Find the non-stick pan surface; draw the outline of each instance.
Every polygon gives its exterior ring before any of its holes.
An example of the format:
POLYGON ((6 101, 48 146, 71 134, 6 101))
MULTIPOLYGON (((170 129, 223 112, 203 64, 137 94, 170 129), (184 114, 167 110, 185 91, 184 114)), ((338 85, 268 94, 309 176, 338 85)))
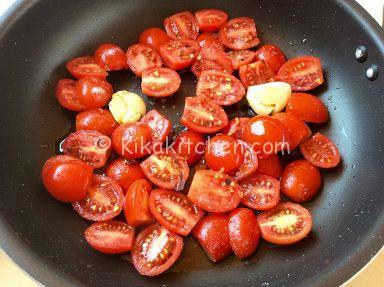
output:
MULTIPOLYGON (((0 233, 1 246, 21 267, 46 286, 221 286, 337 286, 352 276, 377 252, 384 242, 384 153, 384 79, 384 38, 378 25, 353 1, 309 0, 196 1, 100 0, 46 0, 42 1, 20 1, 12 11, 2 19, 0 34, 0 233), (341 150, 344 162, 335 170, 324 172, 324 186, 320 195, 305 206, 313 212, 314 229, 308 238, 293 246, 276 246, 262 242, 256 255, 244 261, 232 257, 219 264, 211 264, 195 241, 189 237, 183 255, 174 268, 162 276, 150 279, 139 276, 127 257, 102 255, 90 249, 82 237, 83 231, 89 224, 74 213, 70 205, 55 201, 44 189, 40 180, 40 171, 45 160, 55 153, 55 142, 71 129, 73 114, 60 108, 54 96, 55 85, 58 79, 68 77, 63 63, 70 58, 92 53, 99 43, 114 42, 125 48, 135 43, 140 32, 146 27, 161 26, 165 17, 176 12, 211 7, 225 9, 231 17, 248 16, 255 18, 263 43, 277 43, 290 58, 299 55, 317 55, 322 59, 326 74, 327 83, 315 92, 328 106, 331 118, 329 124, 319 128, 334 140, 341 150), (361 64, 354 59, 354 50, 359 44, 368 47, 368 60, 361 64), (376 81, 366 80, 365 71, 372 62, 383 70, 376 81)), ((185 96, 194 94, 195 78, 188 71, 182 74, 182 88, 173 98, 165 102, 153 101, 148 104, 167 114, 177 125, 185 96)), ((110 78, 116 89, 128 89, 140 93, 140 80, 127 72, 114 74, 110 78)), ((230 110, 230 114, 247 113, 247 108, 241 105, 230 110)))

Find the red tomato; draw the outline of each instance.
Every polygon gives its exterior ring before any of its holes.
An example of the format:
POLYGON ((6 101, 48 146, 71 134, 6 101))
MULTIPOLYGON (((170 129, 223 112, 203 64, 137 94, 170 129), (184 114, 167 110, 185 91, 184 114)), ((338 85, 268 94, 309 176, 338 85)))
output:
POLYGON ((72 133, 68 136, 63 142, 61 146, 64 154, 73 156, 82 160, 94 168, 99 168, 104 166, 110 154, 111 146, 111 142, 110 138, 96 131, 90 130, 83 130, 72 133))
POLYGON ((230 57, 232 64, 234 70, 237 70, 241 67, 239 66, 246 65, 252 63, 255 57, 255 52, 250 50, 234 50, 227 53, 227 56, 230 57))
POLYGON ((179 236, 170 232, 164 228, 157 224, 149 226, 141 231, 136 238, 133 249, 131 253, 134 266, 141 275, 150 276, 159 275, 171 267, 179 257, 183 248, 183 239, 179 236))
POLYGON ((66 63, 66 67, 70 74, 76 78, 79 79, 85 77, 95 77, 100 78, 105 80, 108 75, 108 73, 101 67, 97 64, 95 59, 94 58, 89 56, 75 58, 66 63))
POLYGON ((236 117, 229 122, 227 126, 222 129, 221 132, 222 133, 232 136, 239 139, 242 139, 242 130, 244 126, 249 119, 250 118, 240 118, 236 117))
POLYGON ((115 254, 127 252, 131 250, 134 242, 135 230, 125 222, 114 220, 103 222, 95 222, 85 230, 85 238, 91 247, 100 252, 111 254, 115 254))
POLYGON ((241 200, 239 187, 232 177, 220 172, 209 170, 198 170, 195 174, 187 196, 195 205, 208 212, 227 212, 237 207, 241 200))
POLYGON ((129 123, 121 125, 115 129, 112 135, 112 145, 114 150, 121 156, 127 159, 137 159, 145 156, 149 154, 151 145, 152 137, 152 131, 150 127, 146 124, 134 123, 129 123))
POLYGON ((255 21, 253 19, 245 17, 240 17, 229 20, 224 26, 222 26, 219 33, 221 42, 226 46, 231 49, 238 50, 249 49, 258 45, 260 41, 257 36, 255 21))
POLYGON ((208 48, 212 48, 216 50, 224 52, 225 51, 225 47, 224 46, 220 41, 218 34, 204 33, 203 33, 198 36, 197 41, 198 42, 201 49, 208 48))
POLYGON ((202 135, 191 130, 187 130, 180 133, 175 139, 172 147, 175 151, 186 159, 188 165, 191 166, 195 164, 200 161, 205 151, 205 141, 202 135))
POLYGON ((204 250, 210 259, 215 262, 218 262, 224 259, 230 255, 232 251, 230 244, 228 226, 228 215, 224 214, 212 214, 208 215, 201 220, 199 222, 193 231, 193 236, 197 239, 204 250))
POLYGON ((232 74, 233 70, 231 60, 226 54, 225 52, 213 47, 207 47, 209 48, 204 47, 201 51, 200 54, 194 64, 193 64, 191 69, 194 74, 199 78, 204 71, 219 71, 223 72, 227 74, 232 74))
POLYGON ((258 245, 260 237, 260 229, 258 225, 257 218, 254 213, 250 209, 244 208, 238 208, 230 212, 229 216, 229 220, 228 227, 230 244, 232 249, 237 257, 242 258, 246 258, 254 253, 258 245))
POLYGON ((93 170, 90 166, 79 160, 70 156, 62 155, 58 155, 50 158, 46 161, 42 170, 42 175, 41 175, 44 186, 51 195, 58 200, 65 202, 74 202, 82 199, 86 196, 87 186, 91 183, 93 170))
POLYGON ((96 49, 95 54, 95 60, 99 66, 106 70, 107 71, 112 71, 123 70, 127 68, 126 55, 124 51, 118 46, 113 44, 106 43, 101 45, 96 49))
POLYGON ((171 40, 167 33, 163 30, 159 28, 148 28, 141 33, 139 37, 139 43, 142 44, 151 46, 151 47, 157 51, 159 51, 160 46, 170 41, 171 40))
POLYGON ((104 221, 109 220, 119 215, 123 208, 124 200, 124 195, 122 190, 118 183, 112 179, 102 175, 94 175, 92 182, 88 187, 86 197, 79 201, 72 203, 72 206, 79 215, 86 219, 94 221, 104 221))
POLYGON ((160 46, 159 52, 163 60, 165 65, 171 69, 176 70, 181 70, 186 68, 192 65, 196 58, 200 50, 198 43, 196 41, 188 40, 174 40, 176 41, 171 41, 160 46))
POLYGON ((119 183, 124 193, 125 193, 132 183, 137 180, 145 177, 144 173, 143 173, 139 164, 132 161, 128 161, 124 159, 117 159, 110 164, 106 170, 106 175, 119 183))
POLYGON ((226 173, 230 173, 238 169, 243 161, 243 156, 241 152, 241 146, 237 144, 236 140, 230 136, 221 134, 215 136, 209 140, 205 152, 205 159, 208 166, 210 168, 217 171, 221 171, 226 173))
POLYGON ((245 179, 251 176, 257 171, 258 167, 258 160, 256 152, 253 150, 252 146, 245 142, 241 140, 236 140, 237 146, 237 152, 241 152, 243 160, 237 171, 234 174, 234 178, 237 182, 245 179))
POLYGON ((185 105, 183 114, 181 120, 181 124, 194 131, 205 134, 208 133, 216 133, 228 124, 228 118, 226 113, 223 108, 211 101, 203 98, 195 97, 187 97, 185 100, 185 105))
POLYGON ((262 60, 246 65, 242 65, 239 70, 239 73, 241 81, 245 87, 262 84, 271 82, 275 81, 275 74, 266 64, 263 60, 262 60))
POLYGON ((281 190, 282 194, 286 195, 294 201, 300 203, 305 202, 310 200, 316 196, 320 190, 322 180, 321 175, 317 168, 311 164, 306 160, 296 160, 287 165, 284 170, 281 179, 281 190))
POLYGON ((284 54, 277 46, 273 45, 264 45, 258 50, 256 52, 255 58, 258 60, 264 60, 264 61, 269 68, 276 74, 277 74, 282 65, 287 61, 286 57, 284 54))
POLYGON ((309 211, 303 207, 297 204, 287 202, 281 203, 272 209, 261 213, 257 218, 260 228, 262 238, 272 243, 285 245, 288 244, 292 244, 301 240, 311 231, 312 225, 312 217, 309 211))
POLYGON ((292 151, 293 150, 302 142, 307 139, 311 136, 311 131, 307 125, 301 120, 292 114, 286 113, 282 112, 284 113, 278 113, 272 116, 281 122, 286 128, 288 131, 290 135, 290 145, 289 149, 292 151))
POLYGON ((281 81, 286 82, 291 85, 293 91, 307 91, 316 88, 324 82, 322 66, 319 58, 311 56, 300 56, 302 57, 297 57, 286 62, 280 69, 277 75, 277 80, 281 81))
POLYGON ((289 134, 287 130, 278 120, 268 116, 256 116, 248 120, 243 129, 243 136, 244 140, 251 144, 256 152, 258 152, 258 157, 263 157, 268 156, 284 149, 289 145, 290 141, 289 134))
POLYGON ((211 70, 219 71, 223 71, 223 67, 218 63, 212 60, 201 58, 202 57, 198 58, 193 65, 192 64, 191 70, 198 79, 204 71, 213 71, 211 70))
POLYGON ((199 33, 199 28, 198 23, 195 17, 192 13, 188 11, 183 11, 185 12, 178 13, 168 17, 164 21, 165 29, 170 38, 177 40, 178 39, 196 39, 199 33))
POLYGON ((187 236, 200 219, 204 216, 204 212, 193 204, 187 197, 187 196, 182 193, 171 190, 161 189, 156 189, 151 192, 149 200, 149 204, 151 212, 157 221, 168 230, 180 235, 187 236))
POLYGON ((142 74, 142 79, 141 86, 143 94, 154 97, 167 97, 173 95, 179 88, 181 83, 181 79, 178 73, 173 70, 167 68, 157 67, 151 69, 145 70, 142 74))
POLYGON ((108 104, 111 98, 113 93, 113 89, 111 84, 109 84, 106 80, 94 77, 83 77, 76 82, 75 88, 75 92, 77 95, 78 100, 80 104, 84 105, 87 109, 100 108, 108 104))
POLYGON ((243 98, 245 94, 245 90, 243 86, 239 80, 235 77, 226 73, 219 71, 205 71, 201 74, 197 84, 196 91, 196 95, 210 100, 219 105, 231 105, 239 101, 243 98))
POLYGON ((75 89, 76 81, 69 79, 62 79, 58 81, 56 88, 56 97, 60 105, 69 110, 79 112, 79 111, 83 111, 87 109, 88 108, 79 102, 79 98, 75 91, 75 89))
POLYGON ((317 133, 309 139, 305 141, 300 145, 300 149, 304 157, 312 164, 318 167, 323 168, 332 168, 336 166, 340 163, 340 154, 338 149, 334 143, 330 139, 321 133, 317 133))
POLYGON ((141 77, 143 72, 144 71, 151 68, 158 67, 162 67, 162 61, 160 56, 158 52, 149 46, 140 44, 134 44, 128 48, 126 55, 127 62, 129 67, 137 76, 141 77))
POLYGON ((163 188, 168 189, 174 189, 179 191, 184 189, 185 183, 188 178, 189 174, 189 168, 187 163, 185 159, 181 156, 174 152, 167 150, 162 150, 164 151, 157 152, 153 154, 141 163, 141 167, 144 173, 149 180, 156 185, 163 188))
POLYGON ((279 179, 282 169, 281 163, 278 155, 274 154, 272 155, 271 155, 266 158, 259 158, 258 161, 258 173, 270 176, 276 179, 279 179))
POLYGON ((152 190, 152 185, 147 179, 141 178, 133 182, 127 190, 126 197, 125 195, 124 210, 125 217, 129 225, 136 227, 147 225, 153 222, 153 218, 150 211, 149 206, 149 200, 150 194, 152 190))
POLYGON ((140 123, 148 125, 151 128, 152 132, 152 140, 151 138, 152 146, 151 148, 157 147, 160 148, 166 139, 170 132, 172 127, 172 125, 171 121, 164 116, 159 112, 156 110, 152 110, 146 114, 140 121, 140 123))
POLYGON ((197 11, 195 14, 198 24, 200 31, 207 32, 211 32, 218 31, 226 22, 228 18, 228 14, 225 12, 221 10, 215 9, 204 9, 197 11))
POLYGON ((274 207, 279 203, 280 199, 280 185, 279 181, 272 177, 266 175, 258 174, 240 183, 240 186, 243 193, 242 204, 256 210, 266 210, 270 209, 274 207))
POLYGON ((76 131, 83 130, 93 130, 103 134, 107 136, 111 136, 111 135, 114 130, 119 124, 115 120, 113 116, 109 110, 105 109, 97 108, 99 109, 93 109, 81 112, 82 113, 77 114, 76 119, 76 131))
POLYGON ((298 118, 306 122, 321 123, 325 122, 329 119, 328 111, 326 107, 319 98, 309 94, 301 93, 292 93, 290 98, 286 107, 286 112, 294 115, 298 118))

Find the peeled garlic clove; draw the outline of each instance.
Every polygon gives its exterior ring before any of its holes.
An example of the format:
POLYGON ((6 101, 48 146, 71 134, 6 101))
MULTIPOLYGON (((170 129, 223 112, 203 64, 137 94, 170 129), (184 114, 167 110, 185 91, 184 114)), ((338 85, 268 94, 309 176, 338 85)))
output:
POLYGON ((109 108, 114 118, 117 122, 121 124, 130 123, 136 122, 140 120, 142 116, 144 116, 146 112, 146 108, 145 104, 143 100, 139 95, 124 90, 115 93, 112 95, 112 99, 109 104, 109 108))

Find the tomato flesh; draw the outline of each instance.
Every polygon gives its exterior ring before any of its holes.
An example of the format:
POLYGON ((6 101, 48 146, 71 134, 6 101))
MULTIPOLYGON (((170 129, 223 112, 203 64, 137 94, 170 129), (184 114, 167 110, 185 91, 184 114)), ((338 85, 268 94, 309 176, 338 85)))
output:
POLYGON ((198 24, 200 31, 207 32, 211 32, 218 31, 226 22, 228 18, 228 14, 225 12, 221 10, 215 9, 204 9, 197 11, 195 14, 198 24))
POLYGON ((222 129, 221 132, 222 133, 232 136, 238 139, 242 139, 243 135, 242 136, 242 131, 244 126, 249 119, 250 118, 242 118, 236 117, 229 122, 227 126, 222 129))
POLYGON ((166 68, 157 67, 151 69, 145 70, 142 74, 142 80, 141 87, 144 94, 148 96, 161 98, 162 97, 167 97, 173 95, 180 87, 181 83, 181 79, 178 73, 170 69, 166 68))
POLYGON ((95 77, 99 78, 104 79, 108 76, 108 73, 101 67, 97 64, 95 59, 94 58, 89 56, 75 58, 66 63, 66 67, 70 74, 74 77, 78 79, 85 77, 95 77))
POLYGON ((152 143, 150 148, 154 151, 155 148, 160 149, 170 132, 172 127, 172 125, 171 121, 156 110, 152 110, 146 114, 140 121, 140 123, 148 125, 151 128, 152 132, 152 137, 151 141, 152 143))
POLYGON ((217 51, 221 51, 223 52, 225 51, 225 47, 224 46, 220 41, 218 34, 204 33, 203 33, 198 36, 197 41, 202 50, 209 48, 212 48, 217 51))
POLYGON ((112 114, 109 110, 105 109, 97 108, 99 109, 93 109, 81 112, 82 113, 77 114, 76 119, 76 131, 83 130, 93 130, 103 134, 107 136, 111 136, 111 135, 114 130, 119 124, 115 120, 112 114))
POLYGON ((175 39, 196 39, 199 33, 199 28, 197 20, 192 13, 188 11, 183 11, 185 12, 178 13, 168 17, 164 21, 165 29, 170 38, 175 39))
POLYGON ((143 72, 148 69, 162 66, 162 61, 160 55, 154 49, 149 46, 144 45, 140 44, 134 44, 128 48, 126 55, 127 61, 129 67, 137 76, 141 77, 143 72))
POLYGON ((148 28, 141 33, 139 37, 139 43, 142 44, 150 46, 157 51, 159 51, 160 46, 170 41, 171 40, 167 33, 163 30, 159 28, 148 28))
POLYGON ((239 70, 240 67, 244 65, 246 65, 252 63, 255 57, 255 52, 250 50, 235 50, 228 52, 226 55, 230 57, 232 64, 234 70, 239 70))
POLYGON ((113 44, 106 43, 101 45, 96 49, 95 54, 95 60, 99 66, 106 70, 107 71, 113 71, 122 70, 127 68, 126 55, 124 51, 118 46, 113 44))
POLYGON ((196 41, 188 40, 175 40, 161 45, 159 51, 165 65, 169 68, 173 70, 181 70, 186 68, 192 65, 198 55, 200 49, 198 44, 196 41))
POLYGON ((321 100, 314 96, 309 94, 303 93, 292 93, 292 94, 287 104, 286 109, 286 113, 289 113, 306 122, 322 123, 326 122, 329 118, 328 110, 321 100))
POLYGON ((257 36, 256 26, 255 22, 252 18, 244 17, 240 17, 229 20, 224 26, 222 26, 219 32, 221 42, 226 46, 231 49, 236 50, 240 50, 249 49, 258 45, 260 41, 257 36))
POLYGON ((180 133, 175 139, 173 145, 173 149, 179 154, 185 158, 188 165, 191 166, 195 164, 200 161, 204 153, 205 149, 205 141, 202 135, 193 131, 188 130, 180 133))
POLYGON ((245 87, 253 86, 254 85, 258 85, 275 81, 275 75, 273 71, 267 66, 263 60, 262 60, 246 65, 242 65, 239 70, 240 77, 241 81, 245 87))
POLYGON ((250 177, 254 174, 255 174, 258 169, 258 158, 256 153, 250 144, 249 144, 244 141, 240 140, 236 140, 237 145, 238 149, 242 156, 242 160, 241 164, 234 174, 234 179, 238 182, 250 177))
POLYGON ((218 49, 213 47, 206 47, 206 44, 201 50, 200 54, 195 62, 191 68, 192 72, 199 78, 203 72, 208 71, 220 71, 227 74, 232 74, 233 70, 231 60, 224 51, 218 49))
POLYGON ((86 106, 80 103, 79 98, 75 90, 76 81, 69 79, 60 79, 56 87, 56 97, 60 105, 69 110, 78 112, 86 110, 87 108, 86 106))
POLYGON ((287 60, 285 55, 284 54, 277 46, 273 45, 265 45, 255 52, 255 58, 258 60, 263 60, 270 69, 276 74, 278 73, 281 67, 287 60))

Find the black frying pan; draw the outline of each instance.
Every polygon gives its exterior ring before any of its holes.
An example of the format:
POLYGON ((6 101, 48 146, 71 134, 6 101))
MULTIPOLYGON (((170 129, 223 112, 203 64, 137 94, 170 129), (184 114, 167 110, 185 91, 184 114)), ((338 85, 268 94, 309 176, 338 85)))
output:
MULTIPOLYGON (((0 234, 1 246, 15 262, 39 281, 48 286, 221 286, 339 286, 367 263, 384 244, 384 191, 383 187, 384 159, 384 78, 384 42, 383 31, 365 11, 352 1, 311 0, 195 1, 163 1, 48 0, 44 1, 20 1, 1 19, 0 34, 0 183, 0 234), (43 162, 55 152, 55 141, 67 133, 72 124, 73 114, 60 108, 54 96, 55 85, 58 79, 68 76, 63 63, 70 58, 91 53, 101 42, 114 42, 124 47, 134 44, 140 32, 146 27, 161 26, 165 17, 176 12, 214 7, 226 10, 231 17, 248 16, 254 17, 264 43, 276 43, 291 57, 312 53, 322 58, 328 83, 315 92, 329 107, 332 121, 320 129, 337 143, 343 155, 343 163, 335 170, 324 173, 325 184, 321 194, 305 206, 313 212, 314 228, 309 237, 296 245, 285 247, 272 245, 262 242, 256 254, 245 262, 233 257, 219 264, 210 263, 195 241, 189 237, 182 257, 172 270, 159 277, 150 279, 139 276, 126 257, 102 255, 90 249, 81 237, 88 223, 74 213, 70 205, 55 201, 44 189, 40 180, 40 173, 43 162), (369 54, 367 62, 359 63, 354 59, 354 50, 359 45, 366 45, 369 54), (372 62, 383 70, 376 81, 366 80, 365 71, 372 62)), ((181 90, 165 104, 155 101, 148 104, 167 114, 176 125, 180 115, 167 106, 175 104, 177 112, 182 111, 185 96, 194 94, 195 78, 185 71, 181 90)), ((110 78, 116 89, 129 89, 140 93, 140 80, 127 72, 114 74, 110 78)), ((230 110, 230 114, 247 113, 247 109, 241 104, 230 110)))

